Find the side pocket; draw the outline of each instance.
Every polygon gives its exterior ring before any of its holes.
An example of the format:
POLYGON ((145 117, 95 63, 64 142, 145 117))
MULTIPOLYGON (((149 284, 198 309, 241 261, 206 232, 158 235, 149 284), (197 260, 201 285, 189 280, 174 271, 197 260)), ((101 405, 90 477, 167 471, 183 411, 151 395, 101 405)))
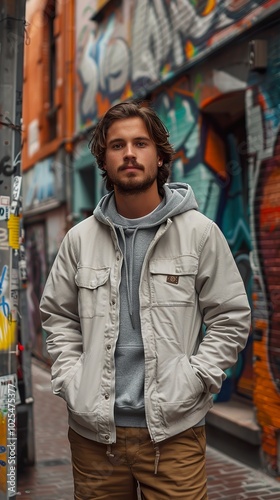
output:
MULTIPOLYGON (((61 397, 63 397, 67 403, 68 405, 69 403, 69 389, 71 392, 71 399, 72 401, 75 397, 75 393, 78 391, 79 387, 79 382, 81 378, 81 372, 77 381, 76 373, 77 375, 78 370, 82 367, 86 353, 84 352, 83 352, 78 360, 71 369, 68 374, 61 388, 61 397)), ((82 370, 79 371, 82 372, 82 370)))
POLYGON ((205 455, 206 449, 206 434, 205 427, 204 425, 202 426, 192 427, 192 429, 191 430, 194 438, 198 444, 200 448, 203 455, 205 455))
POLYGON ((202 381, 195 373, 188 360, 186 356, 182 356, 180 359, 180 363, 185 374, 189 387, 189 396, 191 396, 195 398, 195 399, 204 391, 204 387, 202 381))

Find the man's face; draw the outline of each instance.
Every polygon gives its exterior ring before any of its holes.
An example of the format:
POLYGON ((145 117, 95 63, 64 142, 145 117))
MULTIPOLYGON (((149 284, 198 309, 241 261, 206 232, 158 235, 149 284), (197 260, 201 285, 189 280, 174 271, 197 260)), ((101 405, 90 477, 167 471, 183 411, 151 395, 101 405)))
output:
POLYGON ((157 152, 156 146, 149 136, 145 123, 140 117, 133 117, 131 118, 117 120, 110 126, 107 133, 106 148, 104 167, 111 182, 116 190, 121 194, 133 194, 146 191, 157 183, 158 168, 163 164, 157 152))

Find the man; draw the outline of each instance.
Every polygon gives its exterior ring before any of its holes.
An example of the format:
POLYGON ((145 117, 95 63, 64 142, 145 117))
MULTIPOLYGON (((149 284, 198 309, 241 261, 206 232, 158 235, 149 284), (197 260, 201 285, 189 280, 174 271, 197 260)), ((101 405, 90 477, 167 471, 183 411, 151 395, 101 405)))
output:
POLYGON ((212 394, 218 393, 225 378, 225 370, 236 362, 239 351, 245 346, 250 326, 250 311, 243 284, 226 241, 215 223, 199 213, 193 193, 188 184, 166 184, 173 154, 166 128, 152 109, 135 103, 122 103, 111 108, 98 123, 90 145, 103 174, 109 194, 102 198, 93 215, 70 230, 63 241, 47 282, 41 303, 43 325, 48 335, 47 346, 52 362, 53 392, 66 400, 69 413, 69 437, 71 448, 76 499, 137 500, 137 482, 141 489, 142 498, 147 500, 182 499, 202 500, 207 498, 205 465, 205 415, 212 405, 212 394))

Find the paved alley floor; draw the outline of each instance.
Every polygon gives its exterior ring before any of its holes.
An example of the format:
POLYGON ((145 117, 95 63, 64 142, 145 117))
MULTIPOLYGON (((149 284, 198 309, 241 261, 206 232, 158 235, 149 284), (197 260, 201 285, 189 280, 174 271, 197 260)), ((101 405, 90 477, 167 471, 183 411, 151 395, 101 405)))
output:
MULTIPOLYGON (((26 467, 19 473, 17 498, 21 500, 73 500, 72 472, 70 461, 70 455, 67 434, 68 428, 66 407, 64 401, 51 393, 49 370, 40 366, 35 360, 32 367, 33 375, 34 414, 35 424, 36 462, 35 467, 26 467)), ((220 452, 208 446, 207 453, 208 494, 208 500, 241 500, 245 499, 258 500, 280 500, 280 483, 259 471, 250 468, 220 452)))

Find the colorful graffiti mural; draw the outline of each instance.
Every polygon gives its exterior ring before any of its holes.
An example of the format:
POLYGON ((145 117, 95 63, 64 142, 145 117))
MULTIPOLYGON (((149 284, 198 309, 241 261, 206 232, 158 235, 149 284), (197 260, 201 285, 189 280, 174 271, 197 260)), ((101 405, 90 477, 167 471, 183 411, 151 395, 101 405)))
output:
POLYGON ((280 282, 280 201, 279 197, 280 187, 280 122, 279 107, 280 91, 279 86, 270 84, 278 78, 276 67, 279 62, 279 37, 276 33, 270 40, 268 68, 265 76, 252 75, 251 86, 247 92, 248 137, 251 179, 250 207, 252 222, 252 237, 255 242, 252 253, 252 260, 254 275, 253 295, 254 317, 254 367, 255 379, 254 400, 257 411, 258 420, 262 428, 262 448, 264 463, 269 472, 276 474, 278 470, 278 430, 280 426, 280 371, 279 342, 280 320, 279 312, 280 282))
MULTIPOLYGON (((251 298, 251 288, 252 276, 249 255, 251 248, 251 241, 247 205, 248 187, 240 160, 240 150, 233 134, 228 133, 214 125, 212 120, 202 115, 197 105, 187 79, 183 78, 173 85, 158 94, 153 101, 155 109, 161 117, 170 132, 170 139, 176 150, 171 177, 172 181, 189 183, 193 188, 198 201, 200 210, 206 215, 215 220, 225 234, 231 249, 244 280, 248 295, 251 298)), ((252 341, 250 337, 247 347, 240 357, 236 366, 227 372, 228 377, 220 394, 216 397, 217 401, 224 401, 230 399, 234 391, 244 396, 251 397, 253 386, 252 361, 252 341)))
POLYGON ((138 0, 134 2, 125 0, 105 17, 103 21, 90 25, 90 17, 93 9, 83 0, 77 6, 77 66, 78 70, 77 101, 78 114, 76 118, 76 128, 80 129, 96 120, 115 100, 124 100, 132 96, 142 96, 174 75, 182 66, 207 52, 256 23, 258 19, 275 1, 245 0, 225 2, 221 0, 138 0))

